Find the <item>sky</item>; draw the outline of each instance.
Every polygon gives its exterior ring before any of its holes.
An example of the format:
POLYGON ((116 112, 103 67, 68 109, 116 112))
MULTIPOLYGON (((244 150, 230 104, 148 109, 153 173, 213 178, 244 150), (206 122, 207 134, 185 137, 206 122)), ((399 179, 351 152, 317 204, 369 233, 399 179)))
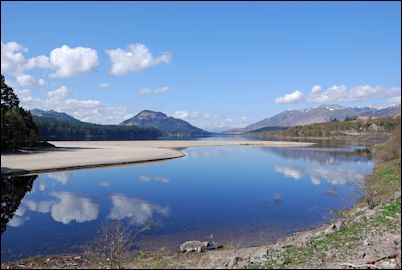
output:
POLYGON ((65 112, 83 121, 106 124, 117 124, 145 109, 159 111, 187 121, 206 130, 215 131, 244 126, 286 110, 306 108, 323 104, 338 104, 346 106, 370 106, 380 108, 401 103, 401 2, 184 2, 13 2, 1 1, 1 72, 10 86, 15 90, 24 108, 50 109, 65 112))

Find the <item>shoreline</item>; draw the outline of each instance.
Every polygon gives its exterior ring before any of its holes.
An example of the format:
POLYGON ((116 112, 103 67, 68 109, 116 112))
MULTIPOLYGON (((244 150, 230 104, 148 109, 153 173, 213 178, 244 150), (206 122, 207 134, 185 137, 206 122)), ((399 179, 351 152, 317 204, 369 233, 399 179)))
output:
POLYGON ((51 143, 57 147, 44 150, 33 151, 29 153, 14 153, 1 155, 1 175, 22 175, 54 171, 70 170, 111 166, 124 165, 166 160, 182 157, 186 155, 178 149, 188 148, 186 147, 231 146, 249 146, 272 147, 305 147, 314 145, 316 143, 298 142, 271 141, 180 141, 170 141, 51 141, 51 143))

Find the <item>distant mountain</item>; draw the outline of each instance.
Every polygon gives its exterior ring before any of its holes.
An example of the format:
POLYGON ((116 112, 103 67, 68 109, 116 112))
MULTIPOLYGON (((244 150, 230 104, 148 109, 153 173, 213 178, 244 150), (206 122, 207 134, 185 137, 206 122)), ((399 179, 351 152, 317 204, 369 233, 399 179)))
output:
POLYGON ((132 126, 112 125, 102 125, 84 122, 76 120, 72 122, 70 118, 65 118, 69 120, 64 120, 43 116, 33 115, 33 119, 38 131, 38 136, 40 140, 133 140, 152 139, 156 139, 162 136, 162 132, 158 129, 154 128, 144 128, 133 125, 132 126))
POLYGON ((148 110, 144 110, 139 113, 133 117, 122 122, 120 125, 128 125, 126 126, 134 125, 145 128, 146 127, 151 127, 156 128, 162 131, 165 136, 194 137, 201 136, 206 136, 210 134, 209 132, 203 130, 193 126, 187 122, 183 120, 174 118, 175 117, 169 117, 165 114, 161 112, 157 112, 148 110))
POLYGON ((376 111, 374 114, 375 117, 380 117, 389 116, 400 115, 401 113, 401 105, 396 105, 398 106, 393 106, 384 108, 376 111))
POLYGON ((343 120, 347 117, 364 116, 380 117, 397 115, 401 113, 401 105, 381 109, 377 109, 369 107, 346 107, 339 105, 321 105, 310 108, 299 110, 288 110, 275 115, 269 118, 266 118, 260 121, 246 127, 246 130, 249 131, 271 126, 278 127, 289 127, 301 125, 305 125, 315 123, 328 122, 332 119, 343 120))
POLYGON ((238 135, 242 134, 246 132, 246 129, 244 128, 233 128, 231 129, 225 130, 219 133, 222 133, 220 134, 233 135, 238 135))
POLYGON ((45 111, 38 109, 35 108, 35 109, 30 110, 32 116, 44 117, 47 118, 63 121, 73 122, 77 123, 81 122, 81 121, 63 112, 59 112, 52 110, 45 111))

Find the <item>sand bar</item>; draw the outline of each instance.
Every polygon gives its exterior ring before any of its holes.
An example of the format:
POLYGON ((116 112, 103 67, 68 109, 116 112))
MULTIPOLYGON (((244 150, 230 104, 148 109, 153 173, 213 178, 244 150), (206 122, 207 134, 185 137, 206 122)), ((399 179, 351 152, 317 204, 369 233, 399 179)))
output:
POLYGON ((49 142, 57 147, 50 150, 33 152, 20 154, 1 154, 1 174, 18 174, 84 168, 116 165, 155 161, 176 158, 186 155, 179 148, 206 146, 229 146, 242 145, 253 146, 276 147, 296 147, 313 145, 314 143, 276 141, 207 141, 185 140, 170 140, 168 141, 157 140, 153 141, 55 141, 49 142))

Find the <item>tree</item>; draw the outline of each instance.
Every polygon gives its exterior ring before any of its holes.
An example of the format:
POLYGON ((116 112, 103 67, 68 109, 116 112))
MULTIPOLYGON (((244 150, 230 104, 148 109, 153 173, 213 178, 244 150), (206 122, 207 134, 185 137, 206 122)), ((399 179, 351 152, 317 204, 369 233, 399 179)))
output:
POLYGON ((1 149, 13 149, 21 147, 27 147, 34 146, 36 142, 37 130, 36 126, 32 119, 30 112, 25 110, 19 106, 19 101, 12 88, 5 83, 5 79, 3 75, 1 75, 1 149))
POLYGON ((17 107, 19 106, 19 102, 18 98, 14 93, 13 89, 10 87, 6 85, 4 76, 2 74, 1 77, 1 110, 8 110, 12 108, 13 107, 17 107))

